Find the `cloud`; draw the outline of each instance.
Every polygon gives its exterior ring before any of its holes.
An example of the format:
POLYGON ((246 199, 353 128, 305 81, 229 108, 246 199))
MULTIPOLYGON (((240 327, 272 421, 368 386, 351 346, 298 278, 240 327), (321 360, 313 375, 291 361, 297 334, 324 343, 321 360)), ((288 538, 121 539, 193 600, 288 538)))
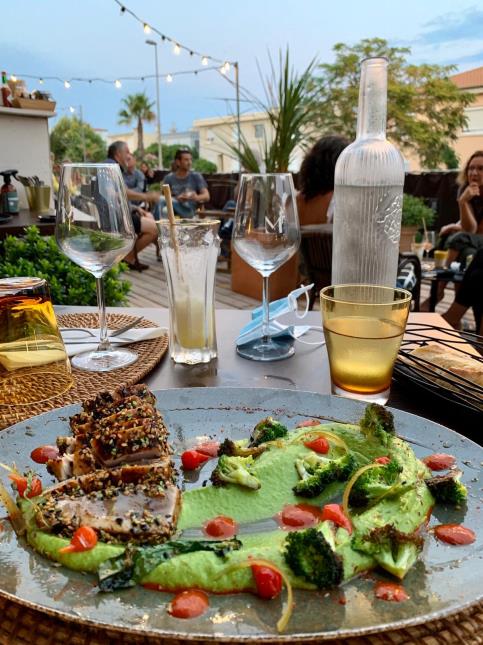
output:
POLYGON ((462 12, 452 12, 437 17, 424 25, 427 29, 416 38, 413 43, 432 45, 439 45, 460 40, 481 39, 483 31, 483 10, 480 10, 476 7, 471 7, 462 12))

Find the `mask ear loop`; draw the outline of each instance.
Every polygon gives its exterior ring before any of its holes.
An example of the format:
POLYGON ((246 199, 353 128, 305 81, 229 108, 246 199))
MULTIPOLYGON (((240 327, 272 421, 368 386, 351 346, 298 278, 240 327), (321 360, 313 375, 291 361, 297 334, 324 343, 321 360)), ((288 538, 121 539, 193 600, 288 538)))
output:
MULTIPOLYGON (((310 341, 302 340, 300 336, 294 340, 303 344, 315 346, 319 346, 324 345, 326 341, 324 339, 320 341, 310 341)), ((323 327, 321 326, 309 326, 309 329, 316 331, 320 331, 323 332, 323 327)))
POLYGON ((301 288, 305 288, 304 294, 306 300, 305 307, 305 311, 301 314, 299 314, 297 304, 298 299, 291 294, 288 295, 289 303, 293 312, 294 312, 297 319, 301 319, 305 318, 309 310, 309 301, 308 288, 301 284, 301 288))

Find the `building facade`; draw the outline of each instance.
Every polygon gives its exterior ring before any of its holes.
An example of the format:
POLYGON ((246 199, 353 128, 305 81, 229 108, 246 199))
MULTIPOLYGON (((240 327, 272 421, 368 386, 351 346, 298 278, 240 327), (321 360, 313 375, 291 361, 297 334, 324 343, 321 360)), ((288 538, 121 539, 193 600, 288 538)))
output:
MULTIPOLYGON (((174 127, 170 131, 161 135, 161 141, 163 145, 172 145, 177 144, 182 147, 185 146, 199 150, 199 133, 193 129, 185 131, 177 131, 174 127)), ((128 132, 115 133, 106 135, 108 146, 115 141, 124 141, 128 146, 131 151, 135 151, 138 147, 137 130, 133 129, 132 131, 128 132)), ((143 136, 144 138, 144 147, 146 148, 152 144, 157 144, 157 136, 156 132, 145 132, 143 136)))
POLYGON ((483 150, 483 66, 451 76, 451 80, 456 84, 459 89, 472 93, 475 97, 474 102, 464 110, 467 117, 467 125, 465 129, 459 133, 458 139, 453 146, 462 166, 474 151, 483 150))

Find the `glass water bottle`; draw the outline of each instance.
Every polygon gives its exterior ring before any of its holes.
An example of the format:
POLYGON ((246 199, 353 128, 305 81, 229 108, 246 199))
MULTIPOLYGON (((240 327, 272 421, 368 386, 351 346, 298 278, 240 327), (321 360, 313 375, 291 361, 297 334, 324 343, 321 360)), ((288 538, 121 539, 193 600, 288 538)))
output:
POLYGON ((383 58, 370 58, 362 61, 361 72, 356 140, 345 149, 338 158, 335 173, 332 284, 368 284, 394 287, 396 283, 401 220, 404 177, 404 161, 398 150, 386 138, 387 92, 387 60, 383 58))

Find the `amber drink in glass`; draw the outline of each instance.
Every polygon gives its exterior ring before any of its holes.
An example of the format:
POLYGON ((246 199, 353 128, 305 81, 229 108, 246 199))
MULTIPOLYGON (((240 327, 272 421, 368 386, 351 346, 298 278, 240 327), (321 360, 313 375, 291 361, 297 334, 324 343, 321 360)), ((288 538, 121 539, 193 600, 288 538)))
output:
POLYGON ((324 288, 321 292, 321 307, 324 332, 329 360, 333 393, 352 398, 385 403, 389 397, 390 385, 394 364, 405 329, 410 307, 411 295, 408 291, 401 289, 369 285, 338 285, 324 288))

